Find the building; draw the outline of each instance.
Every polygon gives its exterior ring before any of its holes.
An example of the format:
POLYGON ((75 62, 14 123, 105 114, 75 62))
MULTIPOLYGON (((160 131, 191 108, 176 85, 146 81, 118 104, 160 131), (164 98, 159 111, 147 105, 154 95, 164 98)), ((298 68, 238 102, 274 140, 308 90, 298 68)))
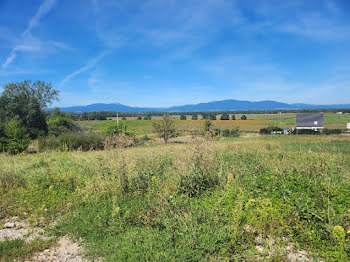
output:
POLYGON ((324 114, 322 113, 297 113, 296 118, 296 129, 299 130, 305 129, 319 131, 324 129, 324 114))

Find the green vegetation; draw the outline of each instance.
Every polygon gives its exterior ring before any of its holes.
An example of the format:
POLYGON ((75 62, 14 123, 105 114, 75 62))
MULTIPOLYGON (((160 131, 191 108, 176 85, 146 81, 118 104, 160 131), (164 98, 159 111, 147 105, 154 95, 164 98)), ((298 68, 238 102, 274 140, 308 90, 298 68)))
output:
POLYGON ((153 126, 155 131, 161 139, 162 138, 163 138, 165 143, 169 143, 168 142, 169 139, 177 136, 176 128, 175 126, 175 122, 172 116, 168 114, 164 114, 162 120, 154 120, 153 122, 153 126))
POLYGON ((20 239, 15 239, 13 240, 7 240, 0 242, 0 260, 5 262, 6 261, 22 261, 25 259, 30 259, 34 253, 36 253, 44 250, 49 247, 53 244, 54 240, 44 240, 36 239, 29 242, 25 242, 24 240, 20 239))
MULTIPOLYGON (((81 152, 50 152, 13 156, 0 154, 0 205, 2 217, 22 216, 25 211, 30 220, 49 225, 53 220, 57 223, 51 230, 57 236, 68 235, 83 242, 88 256, 102 258, 106 261, 205 261, 209 260, 286 261, 293 245, 293 252, 306 249, 309 259, 329 261, 348 261, 350 254, 350 238, 348 232, 350 225, 349 207, 350 203, 350 143, 344 136, 284 136, 278 137, 267 136, 254 138, 232 138, 216 141, 201 141, 185 144, 173 144, 130 148, 121 150, 81 152)), ((18 241, 0 242, 3 257, 21 253, 26 244, 18 241)))

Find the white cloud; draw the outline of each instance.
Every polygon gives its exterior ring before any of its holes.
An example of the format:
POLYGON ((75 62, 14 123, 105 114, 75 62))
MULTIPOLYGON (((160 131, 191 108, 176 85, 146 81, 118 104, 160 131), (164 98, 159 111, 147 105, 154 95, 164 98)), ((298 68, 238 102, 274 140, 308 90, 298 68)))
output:
POLYGON ((78 75, 92 68, 103 58, 112 51, 106 50, 96 57, 87 62, 84 66, 80 67, 79 69, 68 75, 60 82, 59 87, 59 88, 63 87, 66 83, 78 75))
MULTIPOLYGON (((26 29, 22 34, 23 42, 25 43, 29 41, 30 43, 34 39, 31 34, 32 29, 37 26, 39 26, 41 18, 47 14, 53 7, 56 2, 56 0, 44 0, 36 13, 30 20, 26 29)), ((37 45, 39 44, 40 46, 40 41, 36 41, 36 45, 31 45, 29 46, 24 44, 16 45, 12 50, 9 56, 2 65, 2 69, 6 69, 13 61, 16 57, 16 52, 21 51, 29 52, 38 50, 41 47, 37 45)))

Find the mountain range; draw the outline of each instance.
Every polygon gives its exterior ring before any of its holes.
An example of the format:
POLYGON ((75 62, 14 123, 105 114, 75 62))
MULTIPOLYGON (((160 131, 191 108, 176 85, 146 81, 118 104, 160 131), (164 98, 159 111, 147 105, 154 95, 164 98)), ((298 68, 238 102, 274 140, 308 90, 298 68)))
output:
MULTIPOLYGON (((309 104, 297 103, 291 104, 273 101, 259 101, 255 102, 249 101, 243 101, 230 99, 228 100, 216 101, 204 103, 167 107, 134 107, 125 105, 118 103, 99 103, 82 106, 62 107, 59 109, 63 112, 90 112, 97 111, 132 112, 195 112, 218 111, 237 111, 260 110, 277 110, 310 109, 327 109, 350 108, 350 104, 315 105, 309 104)), ((52 108, 48 109, 52 111, 52 108)))

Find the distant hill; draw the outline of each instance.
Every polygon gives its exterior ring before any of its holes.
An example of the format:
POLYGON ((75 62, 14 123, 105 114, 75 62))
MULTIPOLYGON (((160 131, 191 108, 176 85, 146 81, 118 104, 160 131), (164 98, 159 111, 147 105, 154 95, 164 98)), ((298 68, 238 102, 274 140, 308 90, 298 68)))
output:
POLYGON ((243 110, 241 111, 256 110, 268 110, 303 109, 327 109, 350 108, 350 104, 317 105, 305 104, 300 103, 290 104, 273 101, 260 101, 256 102, 248 101, 243 101, 230 99, 230 100, 215 101, 211 102, 178 106, 160 108, 142 107, 133 107, 116 103, 109 104, 99 103, 83 106, 63 107, 59 109, 64 112, 82 112, 105 111, 128 112, 192 112, 215 111, 236 111, 243 110))

